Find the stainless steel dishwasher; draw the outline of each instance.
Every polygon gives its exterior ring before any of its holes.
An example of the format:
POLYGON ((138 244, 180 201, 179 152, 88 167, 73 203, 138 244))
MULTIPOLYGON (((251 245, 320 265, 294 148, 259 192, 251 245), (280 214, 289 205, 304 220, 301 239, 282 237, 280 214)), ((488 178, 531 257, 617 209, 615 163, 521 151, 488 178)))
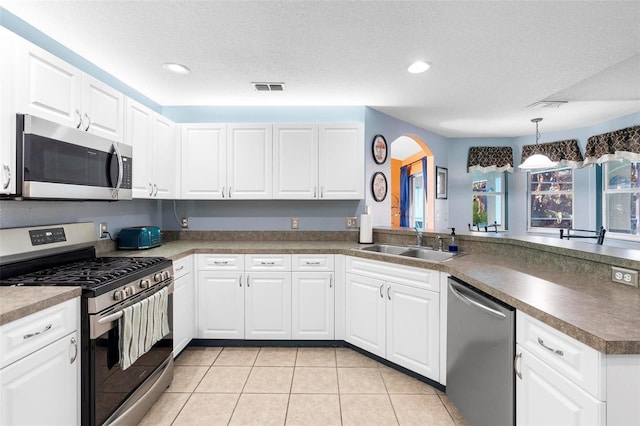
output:
POLYGON ((448 281, 447 302, 447 367, 446 390, 447 395, 472 426, 498 426, 515 424, 515 380, 513 368, 513 362, 515 350, 515 309, 502 303, 458 280, 450 277, 448 281))

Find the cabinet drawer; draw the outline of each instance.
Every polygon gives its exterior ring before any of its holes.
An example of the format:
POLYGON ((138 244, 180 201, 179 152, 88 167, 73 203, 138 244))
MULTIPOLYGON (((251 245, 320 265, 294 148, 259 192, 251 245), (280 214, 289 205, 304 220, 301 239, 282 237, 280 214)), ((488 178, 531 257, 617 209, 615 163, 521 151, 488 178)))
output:
POLYGON ((193 268, 193 256, 187 256, 180 259, 173 261, 174 276, 174 280, 175 280, 192 272, 193 268))
POLYGON ((292 257, 292 271, 334 271, 334 255, 326 254, 294 254, 292 257))
POLYGON ((75 298, 58 304, 4 325, 0 327, 0 369, 38 350, 63 337, 77 330, 80 316, 80 298, 75 298))
POLYGON ((520 311, 516 312, 516 342, 522 346, 552 368, 601 401, 605 399, 605 371, 604 367, 605 359, 602 353, 531 317, 520 311))
POLYGON ((249 272, 250 271, 291 271, 291 255, 287 254, 253 254, 251 255, 246 255, 245 262, 245 271, 249 272))
POLYGON ((198 254, 198 270, 213 270, 236 271, 244 271, 244 255, 227 254, 229 255, 221 254, 198 254))
POLYGON ((400 265, 348 256, 346 258, 346 272, 381 280, 402 284, 434 291, 439 293, 439 271, 432 270, 400 265))

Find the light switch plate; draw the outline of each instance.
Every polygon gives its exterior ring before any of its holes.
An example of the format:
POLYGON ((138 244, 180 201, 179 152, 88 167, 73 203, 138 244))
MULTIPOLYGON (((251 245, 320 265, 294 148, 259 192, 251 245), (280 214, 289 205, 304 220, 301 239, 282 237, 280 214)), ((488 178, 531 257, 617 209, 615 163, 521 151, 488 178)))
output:
POLYGON ((612 266, 612 281, 618 283, 624 284, 638 288, 638 271, 612 266))

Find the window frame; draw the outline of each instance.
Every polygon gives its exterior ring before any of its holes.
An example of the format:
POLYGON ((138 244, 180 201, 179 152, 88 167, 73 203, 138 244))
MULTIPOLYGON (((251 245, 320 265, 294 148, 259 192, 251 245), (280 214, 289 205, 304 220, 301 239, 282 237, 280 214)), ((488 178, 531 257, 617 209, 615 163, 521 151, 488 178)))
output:
MULTIPOLYGON (((624 167, 625 162, 629 165, 636 164, 636 168, 640 168, 640 161, 634 161, 623 159, 621 160, 615 160, 604 162, 602 165, 601 182, 602 192, 602 223, 607 231, 607 236, 615 239, 631 241, 640 241, 640 220, 637 219, 640 214, 637 210, 636 213, 636 233, 632 234, 616 232, 610 228, 608 213, 608 195, 621 194, 629 194, 640 193, 640 183, 636 183, 637 187, 618 188, 610 189, 608 180, 609 172, 609 168, 615 163, 622 162, 624 167)), ((638 175, 636 179, 640 178, 638 175)))
MULTIPOLYGON (((475 196, 479 195, 497 198, 501 197, 500 213, 503 220, 498 225, 497 231, 503 231, 508 230, 507 207, 508 198, 507 183, 507 176, 506 172, 490 171, 489 172, 473 171, 471 174, 471 196, 472 208, 470 225, 474 226, 476 225, 473 221, 473 200, 475 196), (488 181, 498 173, 501 177, 501 191, 478 191, 474 190, 474 183, 484 180, 488 182, 488 181)), ((488 226, 492 226, 492 224, 487 224, 488 226)))

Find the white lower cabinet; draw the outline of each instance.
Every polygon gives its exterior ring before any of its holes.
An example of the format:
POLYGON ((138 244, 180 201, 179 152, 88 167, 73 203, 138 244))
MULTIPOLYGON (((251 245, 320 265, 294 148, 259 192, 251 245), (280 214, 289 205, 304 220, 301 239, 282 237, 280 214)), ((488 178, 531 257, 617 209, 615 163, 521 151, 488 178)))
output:
POLYGON ((514 362, 516 374, 516 423, 521 426, 560 425, 574 426, 583 425, 606 425, 606 369, 605 356, 597 351, 517 310, 516 319, 516 356, 514 362))
POLYGON ((243 272, 207 271, 198 271, 197 306, 198 317, 197 337, 209 339, 241 339, 245 338, 244 327, 244 295, 243 272))
POLYGON ((439 272, 355 258, 347 257, 347 270, 345 282, 346 300, 345 341, 436 381, 440 378, 440 296, 438 292, 439 272))
POLYGON ((519 375, 516 381, 516 424, 520 426, 563 425, 568 426, 591 425, 605 425, 606 403, 598 400, 557 372, 518 344, 516 350, 518 358, 517 363, 519 375))
POLYGON ((78 330, 80 313, 78 299, 74 299, 6 324, 0 328, 3 355, 0 372, 0 425, 21 425, 25 424, 38 425, 71 425, 80 424, 80 338, 78 330))
POLYGON ((292 272, 292 292, 291 296, 292 304, 291 316, 292 328, 292 338, 298 340, 334 340, 334 315, 335 304, 334 299, 335 287, 333 277, 333 272, 292 272))
POLYGON ((188 256, 173 262, 174 272, 173 315, 173 352, 174 358, 187 346, 194 336, 194 289, 193 266, 192 256, 188 256))
POLYGON ((281 340, 291 338, 291 272, 256 272, 247 274, 247 282, 245 290, 245 339, 281 340))

